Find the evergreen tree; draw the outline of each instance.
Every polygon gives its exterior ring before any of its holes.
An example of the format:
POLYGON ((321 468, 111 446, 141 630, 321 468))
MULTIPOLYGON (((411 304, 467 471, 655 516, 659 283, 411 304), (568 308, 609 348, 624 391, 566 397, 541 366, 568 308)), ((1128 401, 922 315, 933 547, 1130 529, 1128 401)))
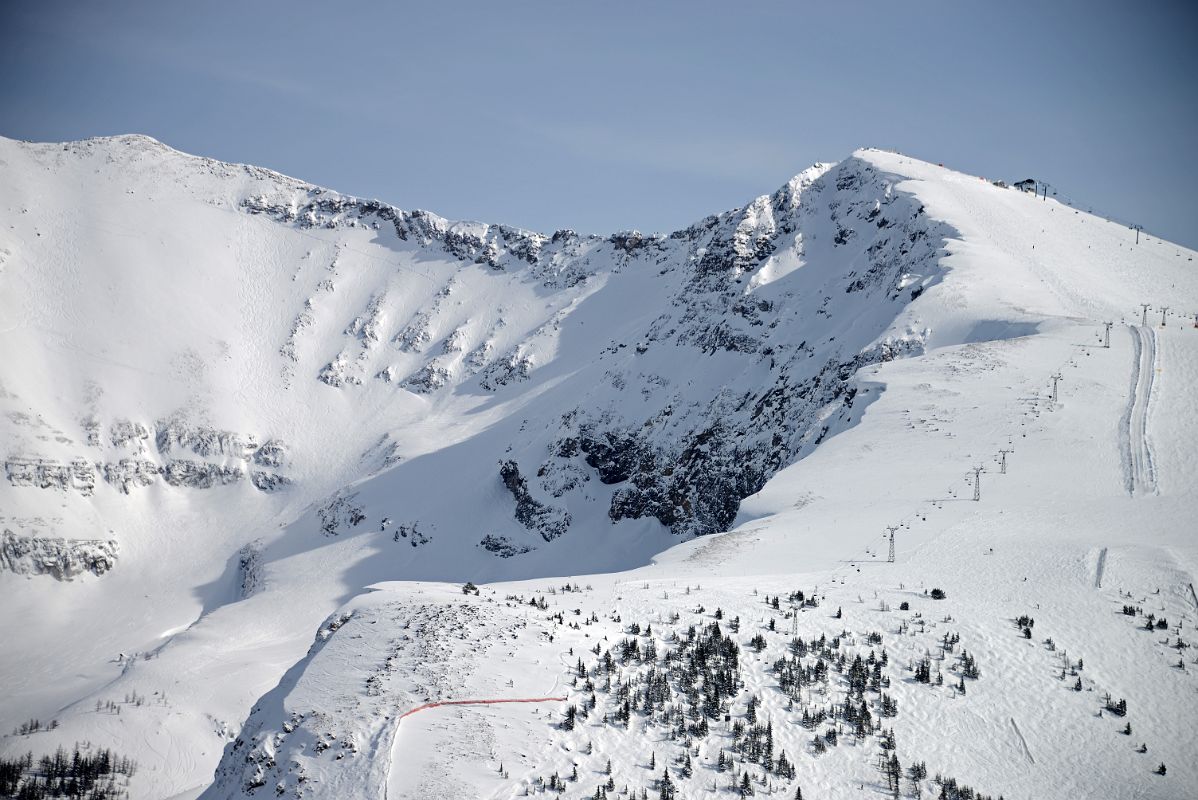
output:
POLYGON ((915 762, 907 769, 907 775, 911 785, 911 793, 917 797, 920 796, 920 789, 921 783, 927 776, 927 770, 925 762, 915 762))
POLYGON ((663 775, 660 786, 659 800, 675 800, 676 794, 675 787, 669 775, 668 769, 663 769, 663 775))
POLYGON ((897 796, 900 789, 900 783, 902 772, 900 763, 897 757, 892 751, 885 763, 885 772, 887 779, 889 789, 897 796))

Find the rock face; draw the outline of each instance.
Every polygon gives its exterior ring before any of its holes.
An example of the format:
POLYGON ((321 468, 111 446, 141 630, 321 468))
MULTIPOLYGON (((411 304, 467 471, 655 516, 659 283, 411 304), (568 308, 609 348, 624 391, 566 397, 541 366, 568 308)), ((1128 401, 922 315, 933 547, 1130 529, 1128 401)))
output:
POLYGON ((164 456, 169 456, 174 450, 185 450, 203 457, 214 457, 221 456, 247 460, 256 455, 260 448, 254 436, 250 434, 242 434, 231 431, 220 430, 207 426, 189 426, 178 421, 161 420, 157 422, 155 439, 158 452, 164 456))
MULTIPOLYGON (((514 518, 547 543, 567 533, 574 520, 569 509, 593 500, 586 487, 593 477, 610 489, 603 513, 612 521, 653 518, 679 536, 700 535, 728 529, 743 498, 759 490, 774 473, 854 420, 854 404, 869 401, 856 377, 864 366, 922 351, 923 331, 885 336, 905 307, 942 276, 937 255, 952 229, 928 218, 919 202, 896 188, 900 179, 881 171, 866 158, 854 157, 835 165, 814 165, 774 193, 666 236, 624 231, 602 239, 561 231, 549 237, 495 225, 451 222, 423 211, 409 212, 312 188, 305 194, 255 195, 242 202, 242 210, 300 228, 388 230, 406 247, 538 281, 544 292, 565 292, 624 273, 651 274, 665 301, 651 319, 576 334, 595 335, 602 375, 597 385, 579 385, 542 432, 512 446, 500 464, 500 478, 515 503, 514 518)), ((505 397, 526 390, 573 322, 562 310, 513 346, 497 347, 459 323, 441 322, 461 284, 452 277, 423 306, 400 315, 393 292, 375 289, 342 332, 348 341, 317 377, 339 391, 357 392, 362 373, 429 399, 467 385, 505 397), (366 355, 383 342, 418 365, 404 369, 390 364, 364 372, 366 355)), ((532 548, 496 531, 480 545, 505 558, 532 548)), ((500 315, 491 333, 507 324, 500 315)))
POLYGON ((262 546, 261 541, 248 543, 238 551, 238 565, 240 580, 240 596, 243 600, 255 594, 263 588, 264 582, 262 563, 262 546))
POLYGON ((652 259, 662 273, 681 272, 679 287, 659 317, 635 340, 612 343, 608 390, 565 412, 558 432, 536 470, 544 489, 556 498, 578 486, 579 465, 585 465, 602 483, 615 487, 607 513, 612 521, 653 517, 679 535, 699 535, 725 530, 735 517, 741 500, 759 490, 769 477, 853 418, 853 403, 861 401, 856 373, 865 366, 922 351, 922 334, 876 342, 923 286, 938 279, 937 251, 951 229, 927 219, 920 204, 894 190, 894 179, 856 158, 833 168, 812 168, 773 195, 663 238, 630 233, 613 236, 610 244, 631 262, 652 259), (776 266, 811 272, 812 280, 794 282, 805 291, 751 292, 752 282, 776 266), (642 370, 638 362, 661 350, 694 367, 662 372, 642 370), (705 360, 719 365, 728 380, 697 392, 705 360), (629 413, 638 394, 653 411, 639 415, 629 413))
POLYGON ((184 459, 176 459, 168 462, 162 472, 165 482, 172 486, 205 489, 218 485, 225 485, 239 481, 244 477, 245 473, 242 469, 184 459))
POLYGON ((487 534, 479 543, 480 547, 502 558, 509 558, 529 552, 533 549, 528 546, 514 543, 506 536, 487 534))
POLYGON ((0 536, 0 567, 18 574, 29 575, 48 575, 58 580, 70 580, 84 573, 102 576, 116 565, 118 546, 116 540, 70 540, 63 538, 49 538, 20 535, 6 528, 0 536))
POLYGON ((279 474, 260 470, 253 470, 251 473, 251 480, 254 486, 260 491, 269 493, 278 491, 285 488, 291 484, 291 480, 288 478, 279 474))
POLYGON ((356 527, 362 523, 366 518, 361 506, 356 504, 354 495, 347 496, 336 496, 317 509, 317 515, 320 521, 320 528, 325 535, 332 536, 338 535, 344 530, 356 527))
POLYGON ((486 369, 480 382, 481 387, 492 391, 510 384, 528 380, 534 365, 532 358, 517 351, 514 351, 491 363, 486 369))
MULTIPOLYGON (((195 426, 176 420, 159 420, 152 426, 122 418, 109 426, 109 440, 115 460, 91 462, 82 456, 65 461, 39 457, 10 457, 5 463, 5 475, 12 486, 75 491, 86 497, 95 494, 97 473, 118 492, 128 495, 138 489, 154 485, 160 478, 167 485, 178 488, 204 489, 236 483, 246 478, 248 464, 263 468, 249 471, 252 484, 263 493, 276 492, 290 485, 293 480, 276 470, 286 467, 287 447, 281 440, 271 439, 260 445, 256 436, 201 425, 195 426), (154 459, 150 447, 151 440, 161 462, 154 459), (193 454, 199 458, 171 457, 181 453, 193 454)), ((81 423, 89 446, 103 449, 100 420, 89 418, 81 423)))
POLYGON ((254 463, 266 467, 277 468, 284 465, 286 458, 286 446, 282 442, 271 439, 262 444, 253 454, 253 459, 254 463))
POLYGON ((47 489, 74 490, 87 497, 94 493, 96 473, 94 467, 84 459, 80 458, 66 464, 48 459, 12 459, 5 463, 6 476, 13 486, 23 486, 47 489))
POLYGON ((406 389, 417 394, 429 394, 443 387, 449 382, 450 374, 448 370, 435 364, 428 364, 404 380, 401 385, 406 389))
POLYGON ((152 461, 145 459, 126 458, 114 463, 103 464, 103 473, 105 481, 113 486, 123 493, 128 494, 135 488, 149 486, 155 482, 159 474, 159 466, 152 461))
MULTIPOLYGON (((3 454, 10 487, 127 495, 208 491, 241 501, 314 508, 310 529, 334 536, 356 529, 365 517, 420 518, 437 537, 402 536, 424 556, 450 546, 459 531, 474 530, 456 546, 509 559, 557 542, 574 530, 651 519, 683 538, 728 529, 744 500, 781 469, 854 422, 873 395, 858 373, 868 365, 922 351, 926 332, 910 324, 905 310, 941 277, 940 245, 955 232, 928 217, 920 203, 866 156, 812 167, 769 195, 667 235, 622 231, 603 238, 562 230, 549 236, 500 225, 457 221, 346 196, 265 171, 171 156, 158 146, 141 153, 138 169, 154 175, 165 160, 188 187, 179 200, 221 206, 238 218, 238 233, 213 251, 239 252, 225 278, 238 283, 236 297, 261 305, 265 286, 281 307, 221 318, 229 343, 206 330, 170 343, 171 363, 157 366, 180 383, 166 408, 130 395, 107 405, 98 380, 71 411, 69 436, 43 429, 37 408, 21 409, 21 448, 3 454), (420 482, 408 457, 440 449, 440 438, 474 452, 459 483, 428 484, 421 497, 404 494, 420 482), (425 507, 428 496, 460 491, 472 509, 425 507), (347 497, 391 469, 398 485, 347 497)), ((219 318, 234 296, 224 291, 203 296, 205 315, 219 318)), ((41 154, 50 169, 77 155, 41 154)))
POLYGON ((515 461, 508 460, 500 463, 500 476, 504 484, 515 500, 515 518, 529 530, 538 532, 545 541, 549 542, 566 532, 571 524, 571 516, 563 510, 549 506, 535 499, 529 491, 528 483, 520 473, 518 465, 515 461))
POLYGON ((584 422, 558 443, 557 454, 578 452, 603 483, 618 485, 608 512, 611 519, 654 517, 676 533, 704 534, 727 529, 735 517, 741 499, 758 491, 772 474, 793 460, 806 442, 818 443, 828 429, 818 425, 820 413, 832 406, 839 413, 850 413, 858 391, 850 384, 860 367, 889 360, 919 347, 915 342, 867 350, 846 362, 826 361, 817 373, 795 385, 784 371, 774 384, 737 398, 735 406, 715 400, 705 409, 704 426, 667 445, 655 444, 652 433, 669 423, 668 411, 637 426, 617 429, 584 422))

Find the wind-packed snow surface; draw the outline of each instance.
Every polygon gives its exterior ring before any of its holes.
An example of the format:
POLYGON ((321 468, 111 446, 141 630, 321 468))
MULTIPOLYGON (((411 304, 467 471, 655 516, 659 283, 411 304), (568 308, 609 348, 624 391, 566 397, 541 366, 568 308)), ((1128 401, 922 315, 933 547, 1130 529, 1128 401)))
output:
POLYGON ((1192 252, 1070 208, 894 153, 870 149, 805 171, 773 194, 666 236, 626 232, 604 237, 458 222, 341 195, 267 171, 187 156, 141 136, 56 145, 0 141, 0 458, 0 591, 4 600, 0 732, 38 719, 39 731, 0 738, 0 756, 39 755, 79 742, 136 759, 130 797, 376 797, 661 796, 665 770, 679 797, 763 796, 852 798, 893 792, 882 763, 901 764, 900 795, 974 792, 1012 797, 1181 797, 1198 793, 1198 664, 1189 645, 1198 622, 1194 394, 1198 387, 1198 288, 1192 252))

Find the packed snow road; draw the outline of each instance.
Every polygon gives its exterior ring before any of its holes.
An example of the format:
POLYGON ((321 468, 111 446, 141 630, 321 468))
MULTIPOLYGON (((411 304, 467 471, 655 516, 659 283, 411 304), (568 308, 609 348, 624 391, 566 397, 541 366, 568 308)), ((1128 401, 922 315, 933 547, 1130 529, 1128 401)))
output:
POLYGON ((1134 349, 1134 364, 1131 395, 1121 426, 1121 440, 1127 493, 1133 497, 1157 494, 1155 466, 1147 435, 1148 415, 1154 380, 1156 356, 1156 335, 1151 327, 1131 326, 1134 349))

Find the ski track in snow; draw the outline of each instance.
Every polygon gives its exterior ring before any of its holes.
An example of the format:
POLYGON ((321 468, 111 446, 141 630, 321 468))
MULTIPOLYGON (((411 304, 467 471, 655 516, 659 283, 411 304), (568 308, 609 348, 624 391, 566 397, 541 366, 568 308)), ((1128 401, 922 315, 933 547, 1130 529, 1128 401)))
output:
MULTIPOLYGON (((1035 760, 1031 753, 1026 741, 1015 720, 1012 716, 1010 721, 1016 735, 1019 740, 1023 751, 1026 757, 1031 764, 1035 764, 1035 760)), ((1105 548, 1103 552, 1105 553, 1105 548)))
POLYGON ((1134 352, 1131 396, 1122 421, 1120 434, 1127 492, 1133 497, 1157 494, 1154 460, 1147 436, 1148 415, 1154 379, 1156 356, 1156 336, 1152 328, 1132 325, 1134 352))

